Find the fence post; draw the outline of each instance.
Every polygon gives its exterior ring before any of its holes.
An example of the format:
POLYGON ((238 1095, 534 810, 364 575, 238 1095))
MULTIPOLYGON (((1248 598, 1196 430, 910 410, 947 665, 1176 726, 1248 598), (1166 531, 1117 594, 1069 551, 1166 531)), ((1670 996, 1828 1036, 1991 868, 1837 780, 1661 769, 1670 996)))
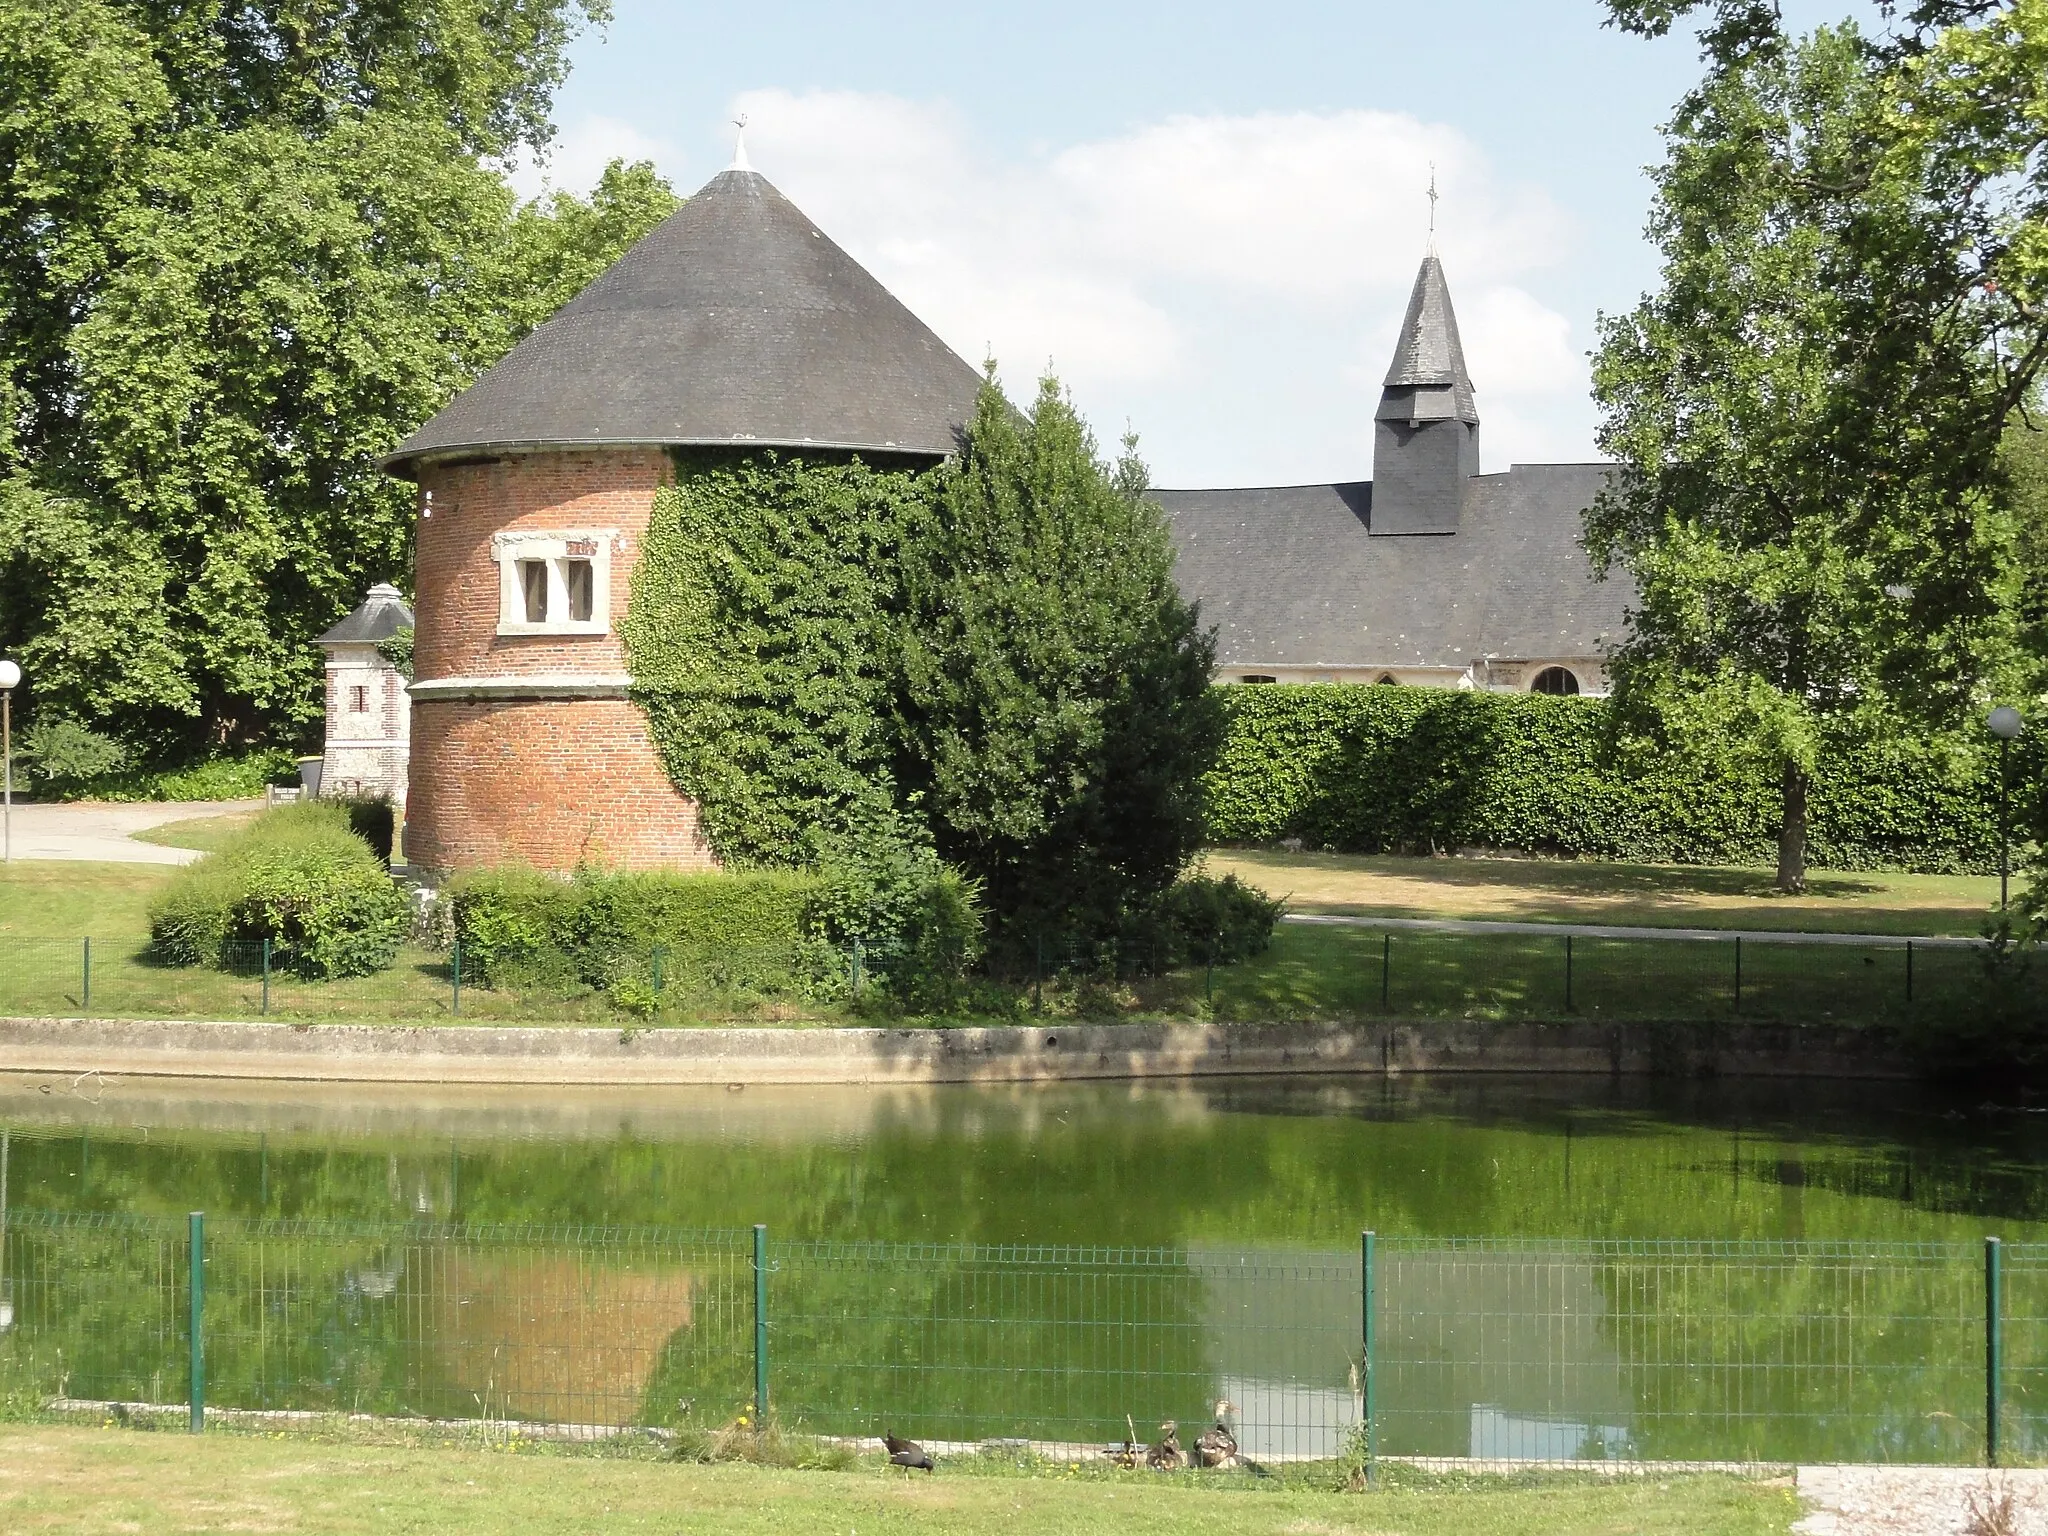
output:
POLYGON ((1390 983, 1391 931, 1383 934, 1381 1002, 1382 1012, 1389 1011, 1390 983))
POLYGON ((1043 934, 1035 935, 1034 946, 1033 1006, 1034 1012, 1042 1010, 1043 942, 1043 934))
POLYGON ((862 946, 860 937, 857 935, 852 938, 851 953, 851 991, 854 999, 858 1001, 862 982, 862 946))
POLYGON ((270 996, 272 940, 267 934, 262 941, 262 983, 261 1000, 259 1012, 267 1016, 270 996))
POLYGON ((1734 996, 1733 1011, 1739 1015, 1741 1004, 1742 976, 1742 954, 1741 939, 1738 934, 1734 940, 1734 996))
POLYGON ((1376 1398, 1375 1394, 1376 1308, 1376 1232, 1367 1229, 1361 1234, 1362 1282, 1362 1388, 1367 1484, 1372 1487, 1377 1481, 1376 1448, 1376 1398))
POLYGON ((764 1426, 768 1409, 767 1294, 767 1228, 765 1224, 756 1224, 753 1229, 754 1317, 754 1375, 755 1379, 754 1424, 757 1434, 764 1426))
POLYGON ((1573 991, 1574 952, 1572 935, 1568 934, 1565 937, 1565 1010, 1568 1014, 1574 1010, 1573 991))
POLYGON ((194 1211, 188 1216, 189 1277, 189 1431, 196 1434, 203 1430, 205 1411, 205 1389, 203 1329, 204 1283, 204 1212, 194 1211))
POLYGON ((452 983, 452 1015, 460 1017, 461 977, 461 953, 459 933, 453 936, 452 945, 451 973, 452 983))
POLYGON ((658 994, 664 990, 664 971, 663 964, 665 953, 665 946, 657 945, 653 948, 651 959, 652 963, 652 990, 658 994))
POLYGON ((82 973, 81 1006, 83 1012, 90 1013, 91 1005, 91 941, 89 936, 82 940, 82 973))
POLYGON ((1995 1468, 1999 1462, 2000 1442, 2002 1341, 2002 1247, 2000 1239, 1994 1236, 1985 1239, 1986 1445, 1986 1464, 1995 1468))
POLYGON ((1914 981, 1914 956, 1913 941, 1908 937, 1905 946, 1905 992, 1906 1000, 1910 1005, 1913 1001, 1914 981))

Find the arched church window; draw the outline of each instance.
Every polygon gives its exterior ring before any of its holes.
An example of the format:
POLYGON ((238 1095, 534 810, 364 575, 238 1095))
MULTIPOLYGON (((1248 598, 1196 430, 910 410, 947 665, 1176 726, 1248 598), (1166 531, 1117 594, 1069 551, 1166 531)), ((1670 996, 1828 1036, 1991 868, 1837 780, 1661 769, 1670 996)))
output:
POLYGON ((1376 679, 1376 685, 1393 685, 1398 686, 1398 680, 1390 673, 1385 673, 1376 679))
POLYGON ((1239 682, 1246 684, 1274 684, 1277 680, 1275 676, 1263 674, 1244 674, 1240 676, 1239 682))
POLYGON ((1541 670, 1531 684, 1531 692, 1560 696, 1578 695, 1581 691, 1580 681, 1572 671, 1558 665, 1541 670))

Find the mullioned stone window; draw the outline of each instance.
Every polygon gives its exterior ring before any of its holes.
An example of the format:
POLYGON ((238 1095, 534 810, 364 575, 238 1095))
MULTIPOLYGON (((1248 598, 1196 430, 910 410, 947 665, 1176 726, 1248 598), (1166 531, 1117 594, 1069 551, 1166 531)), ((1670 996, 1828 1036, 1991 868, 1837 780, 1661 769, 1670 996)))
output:
POLYGON ((610 632, 610 596, 611 556, 621 537, 615 529, 550 532, 505 531, 493 537, 493 556, 500 571, 499 635, 604 634, 610 632))

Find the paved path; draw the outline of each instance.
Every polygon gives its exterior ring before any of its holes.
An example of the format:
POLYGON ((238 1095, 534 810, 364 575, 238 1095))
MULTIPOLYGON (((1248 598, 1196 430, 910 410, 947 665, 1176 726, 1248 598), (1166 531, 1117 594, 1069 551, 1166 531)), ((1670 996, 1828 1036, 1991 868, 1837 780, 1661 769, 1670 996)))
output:
POLYGON ((261 800, 227 802, 180 802, 15 804, 11 818, 11 857, 16 860, 75 860, 180 865, 201 858, 201 852, 136 841, 131 834, 179 820, 261 808, 261 800))
POLYGON ((1940 936, 1910 936, 1770 930, 1753 930, 1448 919, 1419 919, 1288 912, 1281 920, 1289 923, 1452 933, 1587 937, 1591 938, 1727 940, 1736 938, 1756 943, 1832 944, 1880 948, 1902 948, 1909 943, 1919 947, 1970 947, 1982 944, 1981 939, 1940 936))
POLYGON ((1791 1528, 1799 1536, 1968 1536, 1976 1532, 2036 1536, 2048 1531, 2048 1470, 1989 1471, 1960 1468, 1863 1466, 1800 1466, 1796 1475, 1796 1490, 1810 1511, 1791 1528), (2009 1514, 2001 1521, 1994 1511, 2009 1498, 2009 1514))

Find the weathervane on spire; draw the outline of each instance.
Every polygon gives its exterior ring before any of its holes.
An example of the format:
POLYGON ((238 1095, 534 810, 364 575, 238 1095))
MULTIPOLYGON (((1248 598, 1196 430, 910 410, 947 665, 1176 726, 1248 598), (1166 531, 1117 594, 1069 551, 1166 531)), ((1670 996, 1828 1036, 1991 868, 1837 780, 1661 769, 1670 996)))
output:
POLYGON ((749 172, 753 169, 748 159, 744 142, 744 130, 747 124, 747 116, 743 113, 732 120, 736 130, 734 157, 729 170, 749 172))
POLYGON ((1439 196, 1436 183, 1436 170, 1434 162, 1430 162, 1430 177, 1427 195, 1429 202, 1428 235, 1427 254, 1434 255, 1436 251, 1435 240, 1435 228, 1438 198, 1439 196))

